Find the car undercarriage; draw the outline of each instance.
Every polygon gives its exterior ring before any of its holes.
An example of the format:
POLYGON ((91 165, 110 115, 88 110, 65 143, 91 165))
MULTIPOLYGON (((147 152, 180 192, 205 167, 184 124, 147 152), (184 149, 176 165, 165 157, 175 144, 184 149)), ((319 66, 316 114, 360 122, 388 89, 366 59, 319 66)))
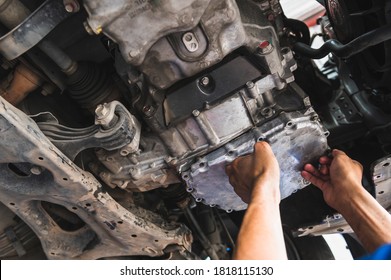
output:
POLYGON ((53 259, 229 259, 235 247, 235 240, 246 205, 235 193, 225 173, 225 167, 237 157, 251 153, 256 142, 268 141, 281 167, 281 213, 288 256, 292 259, 333 258, 321 235, 343 232, 353 252, 361 247, 349 234, 353 232, 342 216, 325 204, 321 192, 301 177, 300 173, 305 163, 316 163, 318 158, 329 153, 331 148, 340 148, 364 165, 363 185, 387 210, 391 212, 391 82, 391 40, 391 4, 383 0, 362 1, 336 0, 319 1, 327 10, 317 20, 319 31, 312 35, 304 22, 286 17, 278 0, 183 0, 179 1, 123 0, 50 0, 44 1, 0 0, 0 54, 0 202, 0 258, 5 259, 45 258, 53 259), (320 48, 312 46, 317 37, 323 39, 320 48))

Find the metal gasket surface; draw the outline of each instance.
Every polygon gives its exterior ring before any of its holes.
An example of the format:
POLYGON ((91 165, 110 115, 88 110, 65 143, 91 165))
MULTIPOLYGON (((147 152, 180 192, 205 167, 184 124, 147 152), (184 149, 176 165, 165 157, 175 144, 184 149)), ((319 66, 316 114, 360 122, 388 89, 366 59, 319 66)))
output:
POLYGON ((265 140, 269 142, 280 165, 281 173, 281 199, 286 198, 294 192, 307 186, 309 182, 304 181, 300 174, 300 171, 305 163, 311 162, 317 159, 327 151, 327 137, 328 133, 319 123, 312 108, 304 113, 298 112, 282 113, 275 119, 241 136, 222 147, 200 159, 191 166, 190 170, 183 172, 182 177, 186 182, 188 187, 188 191, 192 193, 196 200, 212 206, 216 206, 229 212, 233 210, 245 210, 247 206, 234 191, 225 173, 225 166, 239 156, 247 154, 252 152, 255 142, 261 140, 265 140))

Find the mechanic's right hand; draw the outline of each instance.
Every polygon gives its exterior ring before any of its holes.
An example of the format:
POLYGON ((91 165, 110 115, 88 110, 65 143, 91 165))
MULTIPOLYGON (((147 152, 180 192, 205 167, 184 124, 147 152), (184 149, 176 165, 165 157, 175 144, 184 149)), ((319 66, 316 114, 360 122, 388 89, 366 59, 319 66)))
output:
POLYGON ((334 149, 332 152, 332 158, 324 156, 319 159, 320 166, 319 170, 310 164, 306 164, 303 171, 301 173, 302 177, 321 189, 323 193, 324 199, 329 206, 341 212, 342 208, 349 203, 350 200, 357 191, 361 191, 363 188, 361 183, 363 171, 363 168, 361 164, 347 156, 344 152, 334 149))
POLYGON ((236 159, 226 167, 226 172, 229 177, 229 180, 235 191, 241 198, 245 202, 267 200, 279 203, 280 201, 280 192, 279 188, 280 172, 278 163, 270 146, 267 142, 259 142, 254 145, 254 151, 252 154, 240 157, 236 159))

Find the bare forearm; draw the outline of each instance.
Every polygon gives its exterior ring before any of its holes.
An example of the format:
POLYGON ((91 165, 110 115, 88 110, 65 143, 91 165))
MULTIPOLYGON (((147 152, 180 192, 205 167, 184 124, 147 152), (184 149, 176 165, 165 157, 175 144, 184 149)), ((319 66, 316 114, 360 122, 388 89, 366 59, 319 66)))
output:
POLYGON ((339 210, 350 225, 362 243, 364 247, 368 252, 372 252, 382 245, 387 243, 391 243, 391 215, 368 193, 363 189, 355 194, 350 201, 343 206, 339 210))
POLYGON ((278 203, 271 201, 266 201, 264 202, 254 202, 250 203, 243 220, 237 241, 236 248, 234 255, 234 259, 286 259, 286 252, 284 242, 278 203))

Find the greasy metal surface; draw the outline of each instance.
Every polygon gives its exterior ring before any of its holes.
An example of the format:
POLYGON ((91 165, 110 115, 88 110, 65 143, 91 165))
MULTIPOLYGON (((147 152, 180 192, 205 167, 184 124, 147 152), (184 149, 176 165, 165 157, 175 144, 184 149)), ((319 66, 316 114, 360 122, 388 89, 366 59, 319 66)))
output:
POLYGON ((325 234, 344 233, 353 233, 353 231, 341 214, 334 214, 334 215, 326 217, 321 223, 300 228, 295 231, 294 234, 299 237, 306 236, 320 236, 325 234))
POLYGON ((72 60, 69 56, 56 45, 50 41, 48 40, 42 40, 38 45, 39 48, 54 62, 60 67, 61 71, 62 71, 68 75, 69 75, 73 74, 76 70, 78 66, 76 62, 72 60))
POLYGON ((171 134, 173 129, 177 133, 171 136, 172 141, 171 145, 178 147, 181 145, 185 146, 183 154, 177 157, 173 157, 167 150, 162 142, 159 138, 148 135, 142 135, 140 145, 142 152, 133 153, 122 157, 119 151, 110 151, 100 150, 97 154, 99 159, 107 169, 94 165, 93 170, 109 185, 113 187, 117 186, 122 188, 137 189, 140 191, 146 191, 170 184, 180 182, 177 173, 180 158, 182 162, 190 161, 197 153, 205 153, 207 150, 220 145, 240 135, 243 131, 251 128, 252 122, 248 115, 246 104, 238 93, 206 111, 200 112, 178 124, 179 125, 166 132, 171 134))
MULTIPOLYGON (((303 92, 296 86, 291 86, 283 92, 272 93, 274 89, 283 88, 292 81, 291 67, 296 64, 292 57, 289 57, 289 52, 284 52, 283 61, 275 61, 275 63, 285 64, 281 67, 285 73, 289 73, 287 81, 280 77, 277 73, 268 75, 253 83, 250 90, 245 80, 238 92, 237 84, 233 86, 229 82, 225 90, 228 94, 215 99, 219 100, 200 110, 198 106, 190 104, 187 109, 193 108, 192 115, 164 130, 159 134, 160 138, 145 134, 141 135, 140 151, 124 156, 118 151, 109 152, 104 150, 99 150, 98 157, 105 167, 96 164, 92 167, 95 174, 99 174, 100 178, 111 187, 119 187, 125 189, 136 189, 140 191, 146 191, 178 182, 177 171, 181 171, 188 169, 195 157, 204 155, 218 147, 222 146, 250 129, 256 124, 261 123, 272 116, 276 116, 285 110, 300 110, 304 108, 310 109, 311 104, 303 92), (274 103, 273 94, 278 98, 274 103)), ((220 81, 214 81, 218 83, 224 83, 224 77, 219 77, 220 81)), ((166 112, 166 117, 168 122, 170 112, 166 112)))
POLYGON ((155 1, 133 1, 127 0, 107 1, 94 1, 90 0, 83 2, 89 14, 88 22, 94 32, 102 32, 119 44, 122 55, 127 62, 133 65, 137 65, 149 78, 150 82, 159 88, 166 88, 179 80, 193 75, 219 62, 228 54, 246 43, 247 38, 240 17, 240 13, 234 0, 192 0, 180 1, 180 5, 174 1, 159 2, 155 1), (207 47, 195 57, 193 53, 189 52, 182 40, 177 40, 176 37, 181 37, 198 25, 202 27, 203 31, 198 33, 199 43, 207 47), (183 48, 188 54, 182 53, 183 48))
POLYGON ((113 256, 136 255, 161 256, 168 245, 177 244, 183 248, 189 249, 192 237, 185 226, 166 222, 159 216, 146 210, 131 205, 126 209, 116 202, 110 195, 103 191, 99 182, 89 173, 79 168, 50 142, 31 119, 0 97, 0 131, 1 135, 0 150, 0 200, 28 224, 39 237, 45 252, 50 259, 93 259, 113 256), (41 201, 46 201, 63 206, 80 217, 87 224, 76 231, 67 231, 61 228, 48 214, 41 206, 41 201), (31 173, 22 168, 18 171, 10 167, 9 162, 26 167, 41 166, 41 172, 31 173))
MULTIPOLYGON (((176 82, 182 79, 193 76, 223 60, 229 54, 241 47, 246 47, 249 51, 254 51, 259 43, 266 40, 273 45, 274 51, 265 57, 265 62, 273 74, 279 75, 283 80, 293 79, 288 66, 288 72, 283 72, 281 61, 284 55, 280 53, 280 48, 277 33, 273 26, 273 22, 282 28, 282 11, 277 0, 271 4, 267 2, 260 3, 249 0, 244 0, 237 2, 233 0, 217 0, 213 1, 191 0, 181 1, 180 7, 172 1, 158 2, 149 0, 143 1, 120 0, 114 1, 94 1, 90 0, 83 2, 89 14, 88 23, 91 30, 98 34, 102 32, 119 44, 122 56, 126 62, 135 66, 148 77, 148 82, 160 89, 167 89, 176 82), (187 36, 190 41, 184 40, 187 36)), ((133 70, 128 71, 129 80, 133 80, 133 70)))
POLYGON ((207 73, 205 73, 198 78, 186 84, 186 85, 167 95, 164 104, 165 119, 167 124, 172 124, 176 119, 190 116, 193 110, 202 110, 205 104, 212 104, 243 87, 246 82, 256 80, 260 78, 262 74, 260 70, 253 65, 246 59, 242 57, 238 57, 212 71, 207 73))
MULTIPOLYGON (((181 56, 179 51, 172 47, 172 37, 176 35, 174 34, 167 38, 165 37, 156 42, 147 53, 145 59, 140 66, 140 70, 146 74, 153 85, 159 88, 167 88, 176 82, 184 78, 192 76, 214 65, 222 60, 228 54, 242 46, 246 45, 248 38, 240 18, 240 13, 235 0, 212 0, 197 23, 202 27, 204 36, 200 36, 200 38, 206 37, 207 43, 207 48, 205 52, 196 59, 189 59, 190 56, 185 57, 181 56), (159 67, 155 67, 158 62, 159 67)), ((188 29, 183 29, 177 34, 180 36, 186 33, 188 29)))
POLYGON ((118 187, 123 189, 141 191, 147 191, 158 188, 167 186, 170 184, 179 183, 180 179, 175 169, 168 165, 170 159, 166 149, 158 137, 148 136, 143 135, 140 145, 141 152, 134 153, 127 156, 122 156, 119 151, 107 151, 103 149, 97 151, 96 153, 99 160, 104 166, 104 167, 99 164, 92 164, 91 168, 95 174, 99 174, 99 177, 109 186, 113 188, 118 187))
POLYGON ((11 60, 18 57, 36 45, 51 31, 60 23, 72 14, 65 10, 62 0, 49 0, 45 2, 24 21, 4 36, 0 38, 0 52, 6 59, 11 60))
POLYGON ((387 156, 380 159, 373 163, 371 169, 372 173, 372 177, 375 187, 376 200, 386 209, 390 211, 391 209, 391 156, 387 156))
MULTIPOLYGON (((145 59, 140 66, 140 70, 148 76, 150 82, 155 86, 162 89, 167 88, 180 80, 194 75, 214 65, 219 62, 230 53, 241 47, 245 47, 251 51, 255 50, 259 43, 264 40, 270 41, 276 49, 270 54, 275 56, 270 60, 268 55, 269 66, 275 65, 280 70, 282 70, 281 63, 275 59, 282 60, 277 34, 277 32, 269 21, 270 11, 265 12, 261 4, 255 3, 251 0, 244 0, 237 2, 233 0, 216 0, 211 2, 201 18, 197 28, 204 30, 198 35, 199 41, 207 40, 207 49, 201 53, 197 58, 189 54, 183 55, 184 44, 174 38, 184 36, 187 31, 179 32, 171 34, 158 40, 147 53, 145 59), (155 67, 158 63, 159 67, 155 67)), ((287 79, 282 74, 280 78, 287 79)), ((130 35, 122 35, 127 37, 130 35)))
POLYGON ((281 172, 280 185, 281 199, 286 198, 294 192, 310 184, 302 179, 300 173, 305 163, 315 160, 325 153, 327 149, 327 140, 325 135, 327 132, 314 117, 316 114, 310 108, 307 112, 303 112, 282 113, 276 118, 254 129, 250 132, 243 135, 221 148, 201 158, 191 166, 190 170, 182 173, 182 178, 187 181, 188 189, 197 200, 209 205, 215 206, 228 211, 245 209, 247 206, 236 194, 231 186, 225 173, 225 166, 239 156, 253 152, 253 146, 257 140, 265 140, 269 142, 275 154, 280 166, 281 172))
POLYGON ((210 0, 203 0, 161 1, 155 1, 107 0, 100 1, 86 0, 84 5, 89 15, 88 20, 88 24, 95 33, 103 32, 119 44, 121 52, 127 62, 137 65, 141 64, 145 57, 147 52, 156 41, 162 37, 175 32, 188 30, 194 28, 198 23, 202 15, 209 4, 210 0))

